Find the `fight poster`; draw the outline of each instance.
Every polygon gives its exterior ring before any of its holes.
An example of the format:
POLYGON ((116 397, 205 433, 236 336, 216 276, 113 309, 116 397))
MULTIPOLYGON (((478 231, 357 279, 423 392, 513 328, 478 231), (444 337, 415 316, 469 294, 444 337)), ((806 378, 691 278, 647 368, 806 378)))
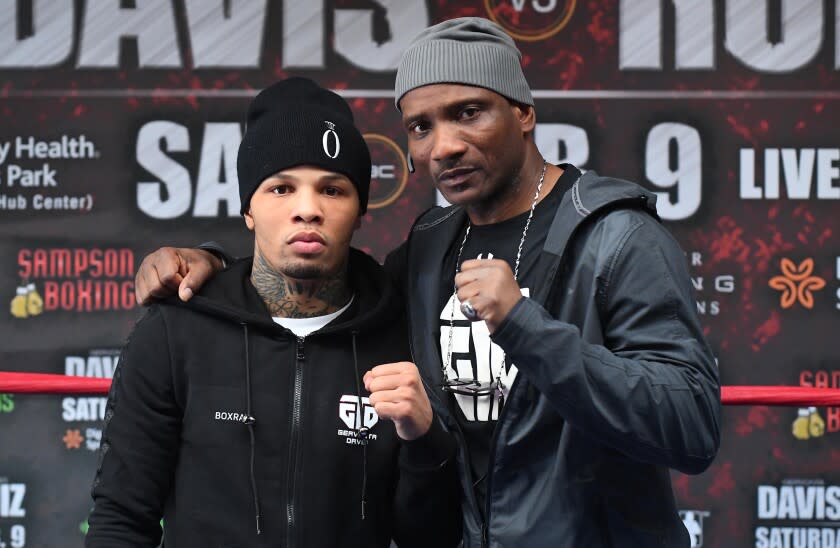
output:
MULTIPOLYGON (((393 101, 394 68, 411 38, 430 24, 461 15, 493 18, 516 39, 536 102, 538 146, 547 159, 635 181, 659 194, 658 213, 686 251, 701 320, 718 359, 723 384, 840 387, 840 219, 840 0, 459 0, 277 0, 10 0, 0 3, 0 301, 0 369, 109 378, 118 366, 120 349, 142 309, 134 303, 134 275, 144 255, 163 245, 188 246, 215 239, 234 255, 250 255, 253 240, 240 216, 235 164, 248 103, 258 90, 286 76, 307 76, 348 98, 373 155, 371 202, 354 244, 380 259, 402 241, 416 216, 439 200, 430 182, 407 172, 405 137, 393 101)), ((694 547, 840 547, 840 408, 752 407, 724 408, 721 454, 701 476, 673 475, 676 497, 694 547)), ((0 394, 0 548, 71 547, 83 545, 106 398, 0 394)))

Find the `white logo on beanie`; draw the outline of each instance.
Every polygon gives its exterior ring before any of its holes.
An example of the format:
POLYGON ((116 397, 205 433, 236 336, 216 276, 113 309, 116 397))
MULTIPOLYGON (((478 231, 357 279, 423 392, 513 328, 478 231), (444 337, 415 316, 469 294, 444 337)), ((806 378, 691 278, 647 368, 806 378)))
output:
POLYGON ((340 141, 335 129, 335 124, 329 121, 325 121, 325 124, 327 124, 328 128, 324 133, 322 137, 322 143, 324 152, 329 158, 334 159, 338 157, 340 149, 340 141), (334 152, 330 153, 330 137, 332 136, 334 143, 334 152))

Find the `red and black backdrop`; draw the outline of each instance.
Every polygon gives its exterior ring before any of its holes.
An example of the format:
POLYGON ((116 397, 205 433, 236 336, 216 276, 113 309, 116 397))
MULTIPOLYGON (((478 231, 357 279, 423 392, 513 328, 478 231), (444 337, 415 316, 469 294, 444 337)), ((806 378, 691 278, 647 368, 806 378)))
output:
MULTIPOLYGON (((517 39, 538 111, 537 142, 546 159, 633 180, 660 194, 660 214, 686 250, 705 331, 718 357, 723 384, 840 386, 840 292, 840 0, 731 0, 725 1, 583 0, 306 0, 10 0, 0 3, 0 296, 9 304, 0 315, 0 370, 110 377, 117 364, 119 350, 139 312, 133 297, 133 276, 144 254, 162 245, 188 246, 214 238, 236 254, 249 254, 251 238, 238 214, 235 162, 246 106, 257 90, 283 77, 303 74, 341 92, 350 101, 375 157, 371 205, 355 243, 380 258, 403 239, 414 217, 437 200, 432 184, 406 172, 404 138, 393 103, 393 73, 403 47, 428 24, 466 15, 494 18, 517 39)), ((695 546, 840 547, 840 408, 726 407, 721 452, 713 467, 697 478, 674 474, 676 496, 695 546)), ((105 398, 0 394, 0 547, 82 546, 105 398)))

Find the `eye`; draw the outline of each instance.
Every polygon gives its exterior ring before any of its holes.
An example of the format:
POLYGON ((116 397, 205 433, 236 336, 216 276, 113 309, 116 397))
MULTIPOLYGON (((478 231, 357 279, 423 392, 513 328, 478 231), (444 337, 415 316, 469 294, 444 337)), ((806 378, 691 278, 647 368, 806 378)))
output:
POLYGON ((289 186, 287 185, 278 185, 273 187, 272 187, 270 191, 274 194, 281 195, 287 194, 291 190, 289 186))
POLYGON ((324 193, 328 196, 333 197, 338 196, 341 194, 341 190, 337 187, 333 186, 329 186, 324 189, 324 193))
POLYGON ((408 129, 409 133, 415 136, 421 136, 426 133, 429 129, 429 123, 421 121, 418 121, 411 124, 408 129))
POLYGON ((480 109, 474 106, 470 106, 465 108, 461 110, 460 115, 460 119, 464 120, 468 120, 476 117, 480 113, 480 109))

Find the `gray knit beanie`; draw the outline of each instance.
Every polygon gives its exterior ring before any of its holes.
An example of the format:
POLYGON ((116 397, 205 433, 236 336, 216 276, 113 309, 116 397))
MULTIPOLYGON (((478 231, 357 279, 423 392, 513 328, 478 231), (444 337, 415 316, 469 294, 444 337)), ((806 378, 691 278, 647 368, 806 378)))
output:
POLYGON ((421 86, 442 83, 462 84, 486 88, 519 103, 534 106, 534 101, 520 64, 521 55, 512 38, 498 25, 490 20, 478 17, 465 17, 445 21, 424 30, 412 42, 403 54, 397 70, 395 89, 395 103, 398 109, 401 98, 410 91, 421 86))

